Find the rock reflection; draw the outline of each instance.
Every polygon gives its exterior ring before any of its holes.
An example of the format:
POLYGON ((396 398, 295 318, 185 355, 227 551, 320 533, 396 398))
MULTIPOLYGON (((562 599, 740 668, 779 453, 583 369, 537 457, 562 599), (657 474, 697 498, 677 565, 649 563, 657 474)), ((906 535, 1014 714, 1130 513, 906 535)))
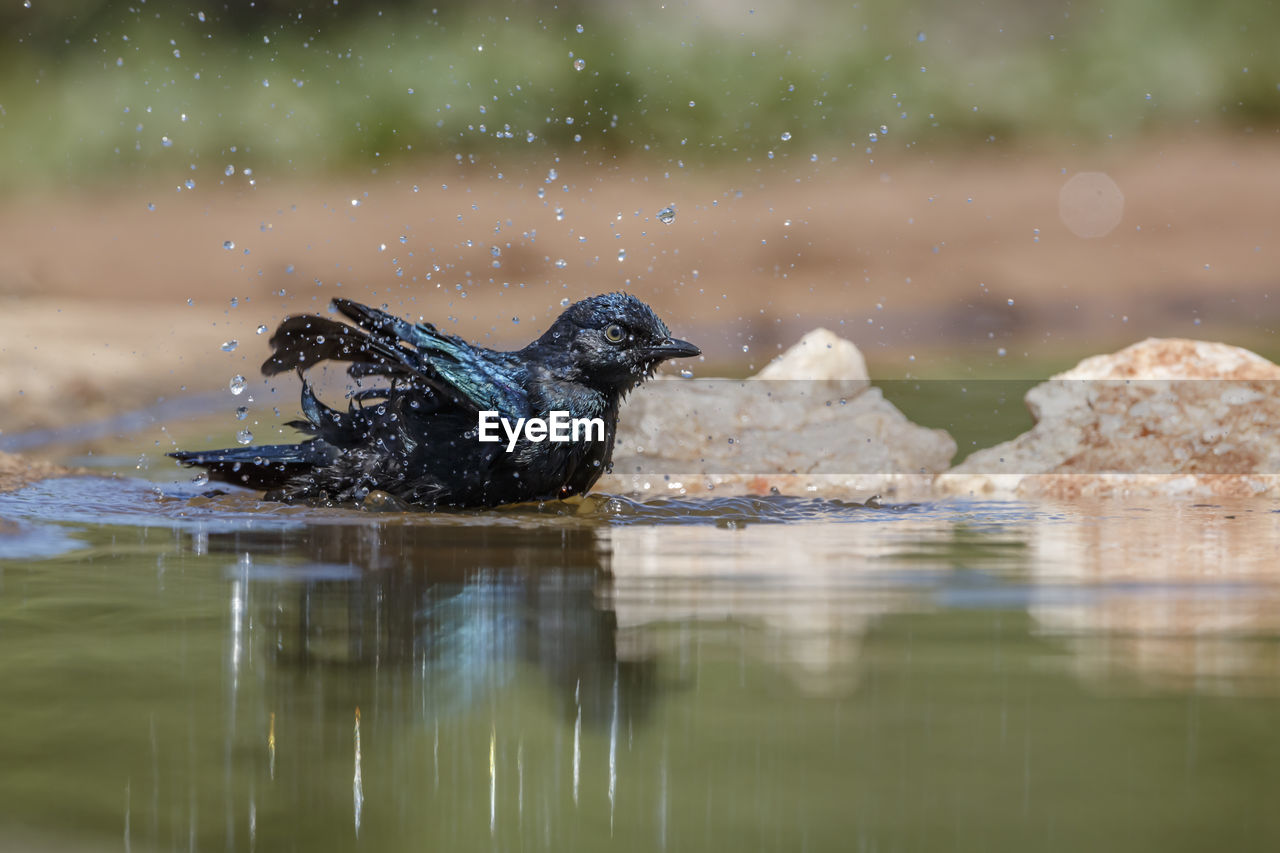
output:
POLYGON ((1105 506, 1087 518, 1074 517, 1074 523, 1037 526, 1030 565, 1035 581, 1047 589, 1064 587, 1085 592, 1069 596, 1039 595, 1029 609, 1042 633, 1065 640, 1073 649, 1076 669, 1089 680, 1126 684, 1134 673, 1155 686, 1227 692, 1275 692, 1280 669, 1274 639, 1280 626, 1280 515, 1256 504, 1191 505, 1165 502, 1148 509, 1105 506))
POLYGON ((902 521, 889 525, 754 526, 727 533, 710 527, 618 527, 609 532, 614 555, 611 595, 620 630, 621 656, 644 657, 664 653, 677 660, 688 661, 689 626, 702 626, 699 641, 714 641, 714 627, 729 634, 723 638, 740 653, 768 661, 797 688, 810 695, 845 695, 857 686, 859 649, 871 621, 887 613, 923 605, 903 577, 884 575, 886 561, 915 539, 948 536, 951 525, 902 521))

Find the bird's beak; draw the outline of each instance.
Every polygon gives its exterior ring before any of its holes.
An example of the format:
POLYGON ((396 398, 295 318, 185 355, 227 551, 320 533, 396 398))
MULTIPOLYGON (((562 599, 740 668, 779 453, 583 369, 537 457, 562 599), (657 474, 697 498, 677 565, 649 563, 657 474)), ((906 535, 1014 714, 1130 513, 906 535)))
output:
POLYGON ((701 350, 696 346, 686 341, 669 338, 659 344, 651 346, 646 349, 646 355, 651 358, 664 359, 692 357, 701 355, 701 350))

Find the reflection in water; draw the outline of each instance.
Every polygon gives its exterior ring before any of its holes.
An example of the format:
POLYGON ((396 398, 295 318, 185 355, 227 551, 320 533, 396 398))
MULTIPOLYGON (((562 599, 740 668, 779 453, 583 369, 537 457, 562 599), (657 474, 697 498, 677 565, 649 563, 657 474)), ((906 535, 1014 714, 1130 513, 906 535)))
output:
POLYGON ((1029 609, 1043 633, 1069 643, 1079 672, 1092 680, 1135 672, 1157 684, 1239 692, 1276 692, 1280 681, 1280 659, 1273 640, 1280 626, 1280 515, 1261 503, 1216 505, 1172 505, 1161 509, 1113 507, 1109 513, 1074 524, 1038 526, 1031 537, 1033 579, 1045 586, 1064 583, 1092 594, 1036 598, 1029 609))
MULTIPOLYGON (((643 713, 654 688, 651 661, 644 657, 618 660, 616 614, 599 606, 598 589, 607 574, 607 552, 598 532, 592 528, 450 527, 411 524, 343 525, 210 533, 205 542, 210 554, 235 554, 249 583, 259 577, 248 619, 263 640, 262 652, 278 672, 306 672, 323 681, 328 672, 393 668, 415 673, 447 691, 419 691, 414 706, 399 711, 423 717, 464 708, 491 688, 512 678, 517 664, 534 664, 553 688, 562 717, 584 714, 589 725, 605 725, 612 714, 615 681, 628 714, 643 713)), ((231 665, 238 670, 241 658, 236 599, 241 586, 233 582, 231 665)))
POLYGON ((353 793, 354 826, 355 836, 359 836, 362 807, 364 797, 361 775, 360 728, 360 708, 356 707, 355 712, 354 735, 354 760, 353 793))
POLYGON ((139 497, 136 526, 121 525, 119 500, 81 485, 54 502, 59 486, 0 503, 27 530, 65 518, 57 533, 79 545, 52 557, 0 561, 0 679, 10 700, 0 702, 0 849, 117 848, 123 831, 128 849, 372 850, 979 849, 1106 849, 1122 837, 1125 850, 1275 849, 1280 835, 1273 794, 1280 789, 1280 744, 1269 734, 1276 718, 1275 669, 1277 516, 1246 508, 1054 508, 962 503, 885 510, 767 499, 682 506, 605 501, 557 511, 399 516, 139 497))
POLYGON ((476 716, 487 719, 483 772, 486 831, 497 837, 508 805, 519 827, 525 821, 526 788, 550 799, 540 810, 544 837, 556 837, 550 806, 560 785, 554 767, 572 762, 572 802, 580 805, 585 739, 606 741, 607 767, 603 787, 610 815, 616 808, 619 741, 647 716, 659 690, 652 654, 619 655, 616 616, 602 598, 610 552, 594 527, 438 526, 390 521, 374 524, 335 524, 194 533, 204 554, 230 558, 229 690, 233 709, 227 743, 233 741, 237 715, 266 715, 269 778, 276 778, 276 749, 306 761, 283 763, 285 786, 299 786, 328 748, 324 742, 304 742, 302 734, 325 729, 326 719, 345 704, 355 723, 347 745, 353 836, 363 837, 371 812, 410 808, 405 791, 387 790, 389 766, 394 778, 403 766, 387 736, 418 740, 430 731, 430 790, 439 792, 442 776, 469 775, 463 746, 476 716), (572 745, 538 744, 538 753, 562 756, 540 764, 542 778, 526 778, 527 713, 548 707, 572 729, 572 745), (264 704, 256 708, 235 698, 244 683, 258 683, 264 704), (511 692, 528 695, 537 707, 503 707, 511 692))

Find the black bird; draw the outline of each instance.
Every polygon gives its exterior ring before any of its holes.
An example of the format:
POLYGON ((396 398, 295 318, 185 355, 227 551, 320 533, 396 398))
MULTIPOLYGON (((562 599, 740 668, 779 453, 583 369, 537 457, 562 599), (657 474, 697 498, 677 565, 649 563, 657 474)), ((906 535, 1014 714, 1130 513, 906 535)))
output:
POLYGON ((565 498, 588 491, 610 465, 620 401, 667 359, 700 355, 698 346, 674 338, 649 306, 629 294, 613 293, 588 298, 569 306, 541 337, 521 350, 505 352, 478 347, 425 323, 413 324, 381 310, 343 299, 334 299, 332 306, 355 326, 315 314, 286 317, 270 340, 274 351, 261 367, 266 376, 308 368, 324 360, 349 362, 348 373, 357 380, 375 376, 386 383, 355 392, 345 413, 322 404, 304 378, 300 405, 307 419, 287 424, 314 437, 299 444, 244 447, 209 451, 180 451, 168 454, 187 464, 205 467, 211 478, 264 491, 274 501, 357 502, 376 489, 414 505, 471 507, 565 498), (599 418, 604 430, 581 430, 572 441, 535 441, 523 432, 510 451, 508 433, 498 426, 499 441, 479 441, 481 412, 495 412, 514 426, 518 419, 549 418, 552 412, 566 412, 568 418, 599 418))

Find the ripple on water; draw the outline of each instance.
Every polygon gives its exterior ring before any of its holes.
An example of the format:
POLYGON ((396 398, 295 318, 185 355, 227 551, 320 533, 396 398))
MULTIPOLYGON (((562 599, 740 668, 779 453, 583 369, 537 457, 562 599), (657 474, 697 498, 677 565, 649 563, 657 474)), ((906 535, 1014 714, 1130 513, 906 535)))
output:
MULTIPOLYGON (((182 527, 192 524, 260 522, 267 525, 346 522, 365 523, 372 519, 431 524, 533 524, 570 519, 584 523, 721 525, 770 523, 857 522, 889 519, 895 516, 936 512, 942 505, 914 504, 882 504, 877 498, 864 502, 788 496, 731 496, 707 498, 636 498, 597 494, 562 502, 531 503, 488 509, 417 509, 371 513, 359 507, 289 504, 262 500, 256 493, 237 489, 227 491, 198 489, 187 483, 162 484, 130 478, 85 476, 49 479, 8 494, 0 494, 0 516, 55 521, 182 527)), ((965 512, 982 505, 964 504, 965 512)))
POLYGON ((37 557, 65 552, 76 545, 73 529, 122 526, 210 532, 244 530, 268 530, 330 525, 463 527, 596 528, 667 526, 737 529, 758 525, 873 523, 908 519, 967 519, 976 524, 1013 522, 1026 513, 1019 505, 951 502, 944 504, 883 504, 875 499, 864 502, 778 495, 699 498, 668 497, 643 499, 595 494, 579 499, 485 509, 405 510, 394 501, 369 501, 382 511, 367 511, 351 506, 292 505, 262 500, 256 493, 241 489, 204 491, 187 482, 163 484, 130 478, 83 476, 48 479, 0 497, 0 519, 14 519, 22 524, 22 536, 3 536, 3 555, 37 557))

